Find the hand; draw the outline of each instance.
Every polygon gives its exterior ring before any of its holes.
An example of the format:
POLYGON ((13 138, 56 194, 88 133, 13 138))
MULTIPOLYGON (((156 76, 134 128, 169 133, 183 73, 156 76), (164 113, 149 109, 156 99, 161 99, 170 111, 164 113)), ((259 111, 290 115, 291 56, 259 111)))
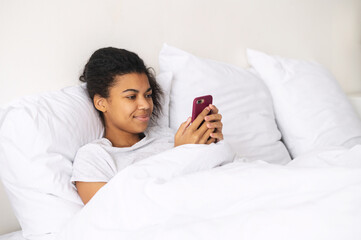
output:
POLYGON ((212 114, 204 117, 205 123, 207 125, 208 129, 214 129, 214 130, 210 135, 211 138, 215 139, 215 142, 222 140, 223 140, 223 132, 222 134, 223 123, 221 122, 222 116, 223 115, 219 114, 219 110, 213 105, 211 104, 209 105, 212 114))
MULTIPOLYGON (((191 118, 189 117, 186 122, 183 122, 180 126, 175 136, 174 147, 179 146, 185 144, 209 144, 215 142, 216 138, 211 137, 211 133, 217 129, 215 128, 208 128, 206 122, 202 123, 207 115, 211 110, 210 105, 203 110, 191 124, 191 118)), ((211 119, 215 119, 214 115, 211 119)), ((218 109, 216 109, 216 110, 218 114, 218 109)), ((214 114, 210 115, 211 116, 214 114)))

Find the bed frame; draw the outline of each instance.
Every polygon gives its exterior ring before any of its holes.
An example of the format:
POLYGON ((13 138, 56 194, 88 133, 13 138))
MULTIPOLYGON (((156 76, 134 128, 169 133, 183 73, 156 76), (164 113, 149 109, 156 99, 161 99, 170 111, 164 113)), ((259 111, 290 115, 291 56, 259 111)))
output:
MULTIPOLYGON (((187 1, 142 1, 126 0, 122 1, 110 0, 101 5, 91 0, 86 6, 79 3, 66 4, 60 1, 43 3, 40 9, 37 2, 17 1, 9 1, 0 8, 0 28, 3 34, 0 40, 0 105, 24 95, 33 94, 77 84, 83 66, 92 52, 100 47, 113 46, 128 49, 136 52, 158 72, 158 54, 164 42, 203 57, 234 64, 241 67, 247 67, 245 48, 251 48, 282 56, 308 60, 314 60, 322 64, 332 72, 356 108, 361 116, 361 25, 361 1, 350 0, 338 1, 309 0, 273 1, 264 0, 246 1, 219 1, 213 0, 187 1)), ((0 235, 20 229, 3 188, 0 183, 0 235)))

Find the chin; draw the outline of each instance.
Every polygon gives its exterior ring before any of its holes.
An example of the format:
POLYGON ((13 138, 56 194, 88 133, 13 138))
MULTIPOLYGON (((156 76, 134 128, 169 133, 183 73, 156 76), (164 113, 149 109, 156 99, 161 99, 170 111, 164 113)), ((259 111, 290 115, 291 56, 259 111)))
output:
POLYGON ((136 133, 139 133, 137 134, 142 133, 148 128, 148 124, 145 125, 136 127, 136 133))

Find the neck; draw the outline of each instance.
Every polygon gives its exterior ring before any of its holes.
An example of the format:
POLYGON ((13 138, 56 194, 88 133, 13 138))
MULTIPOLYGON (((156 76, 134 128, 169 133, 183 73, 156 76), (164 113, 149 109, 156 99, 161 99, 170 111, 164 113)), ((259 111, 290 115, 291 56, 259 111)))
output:
POLYGON ((106 138, 112 143, 113 147, 119 147, 121 148, 126 147, 130 147, 132 146, 141 140, 140 135, 138 134, 127 133, 123 132, 111 131, 110 130, 106 128, 105 133, 105 138, 106 138))

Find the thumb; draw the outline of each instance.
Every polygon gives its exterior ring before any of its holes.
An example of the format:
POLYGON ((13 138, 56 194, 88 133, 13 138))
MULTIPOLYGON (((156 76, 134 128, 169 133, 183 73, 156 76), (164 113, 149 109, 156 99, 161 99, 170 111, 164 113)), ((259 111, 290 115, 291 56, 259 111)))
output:
POLYGON ((191 117, 189 117, 186 121, 181 124, 176 134, 180 134, 179 133, 183 134, 184 132, 190 124, 191 122, 191 117))

